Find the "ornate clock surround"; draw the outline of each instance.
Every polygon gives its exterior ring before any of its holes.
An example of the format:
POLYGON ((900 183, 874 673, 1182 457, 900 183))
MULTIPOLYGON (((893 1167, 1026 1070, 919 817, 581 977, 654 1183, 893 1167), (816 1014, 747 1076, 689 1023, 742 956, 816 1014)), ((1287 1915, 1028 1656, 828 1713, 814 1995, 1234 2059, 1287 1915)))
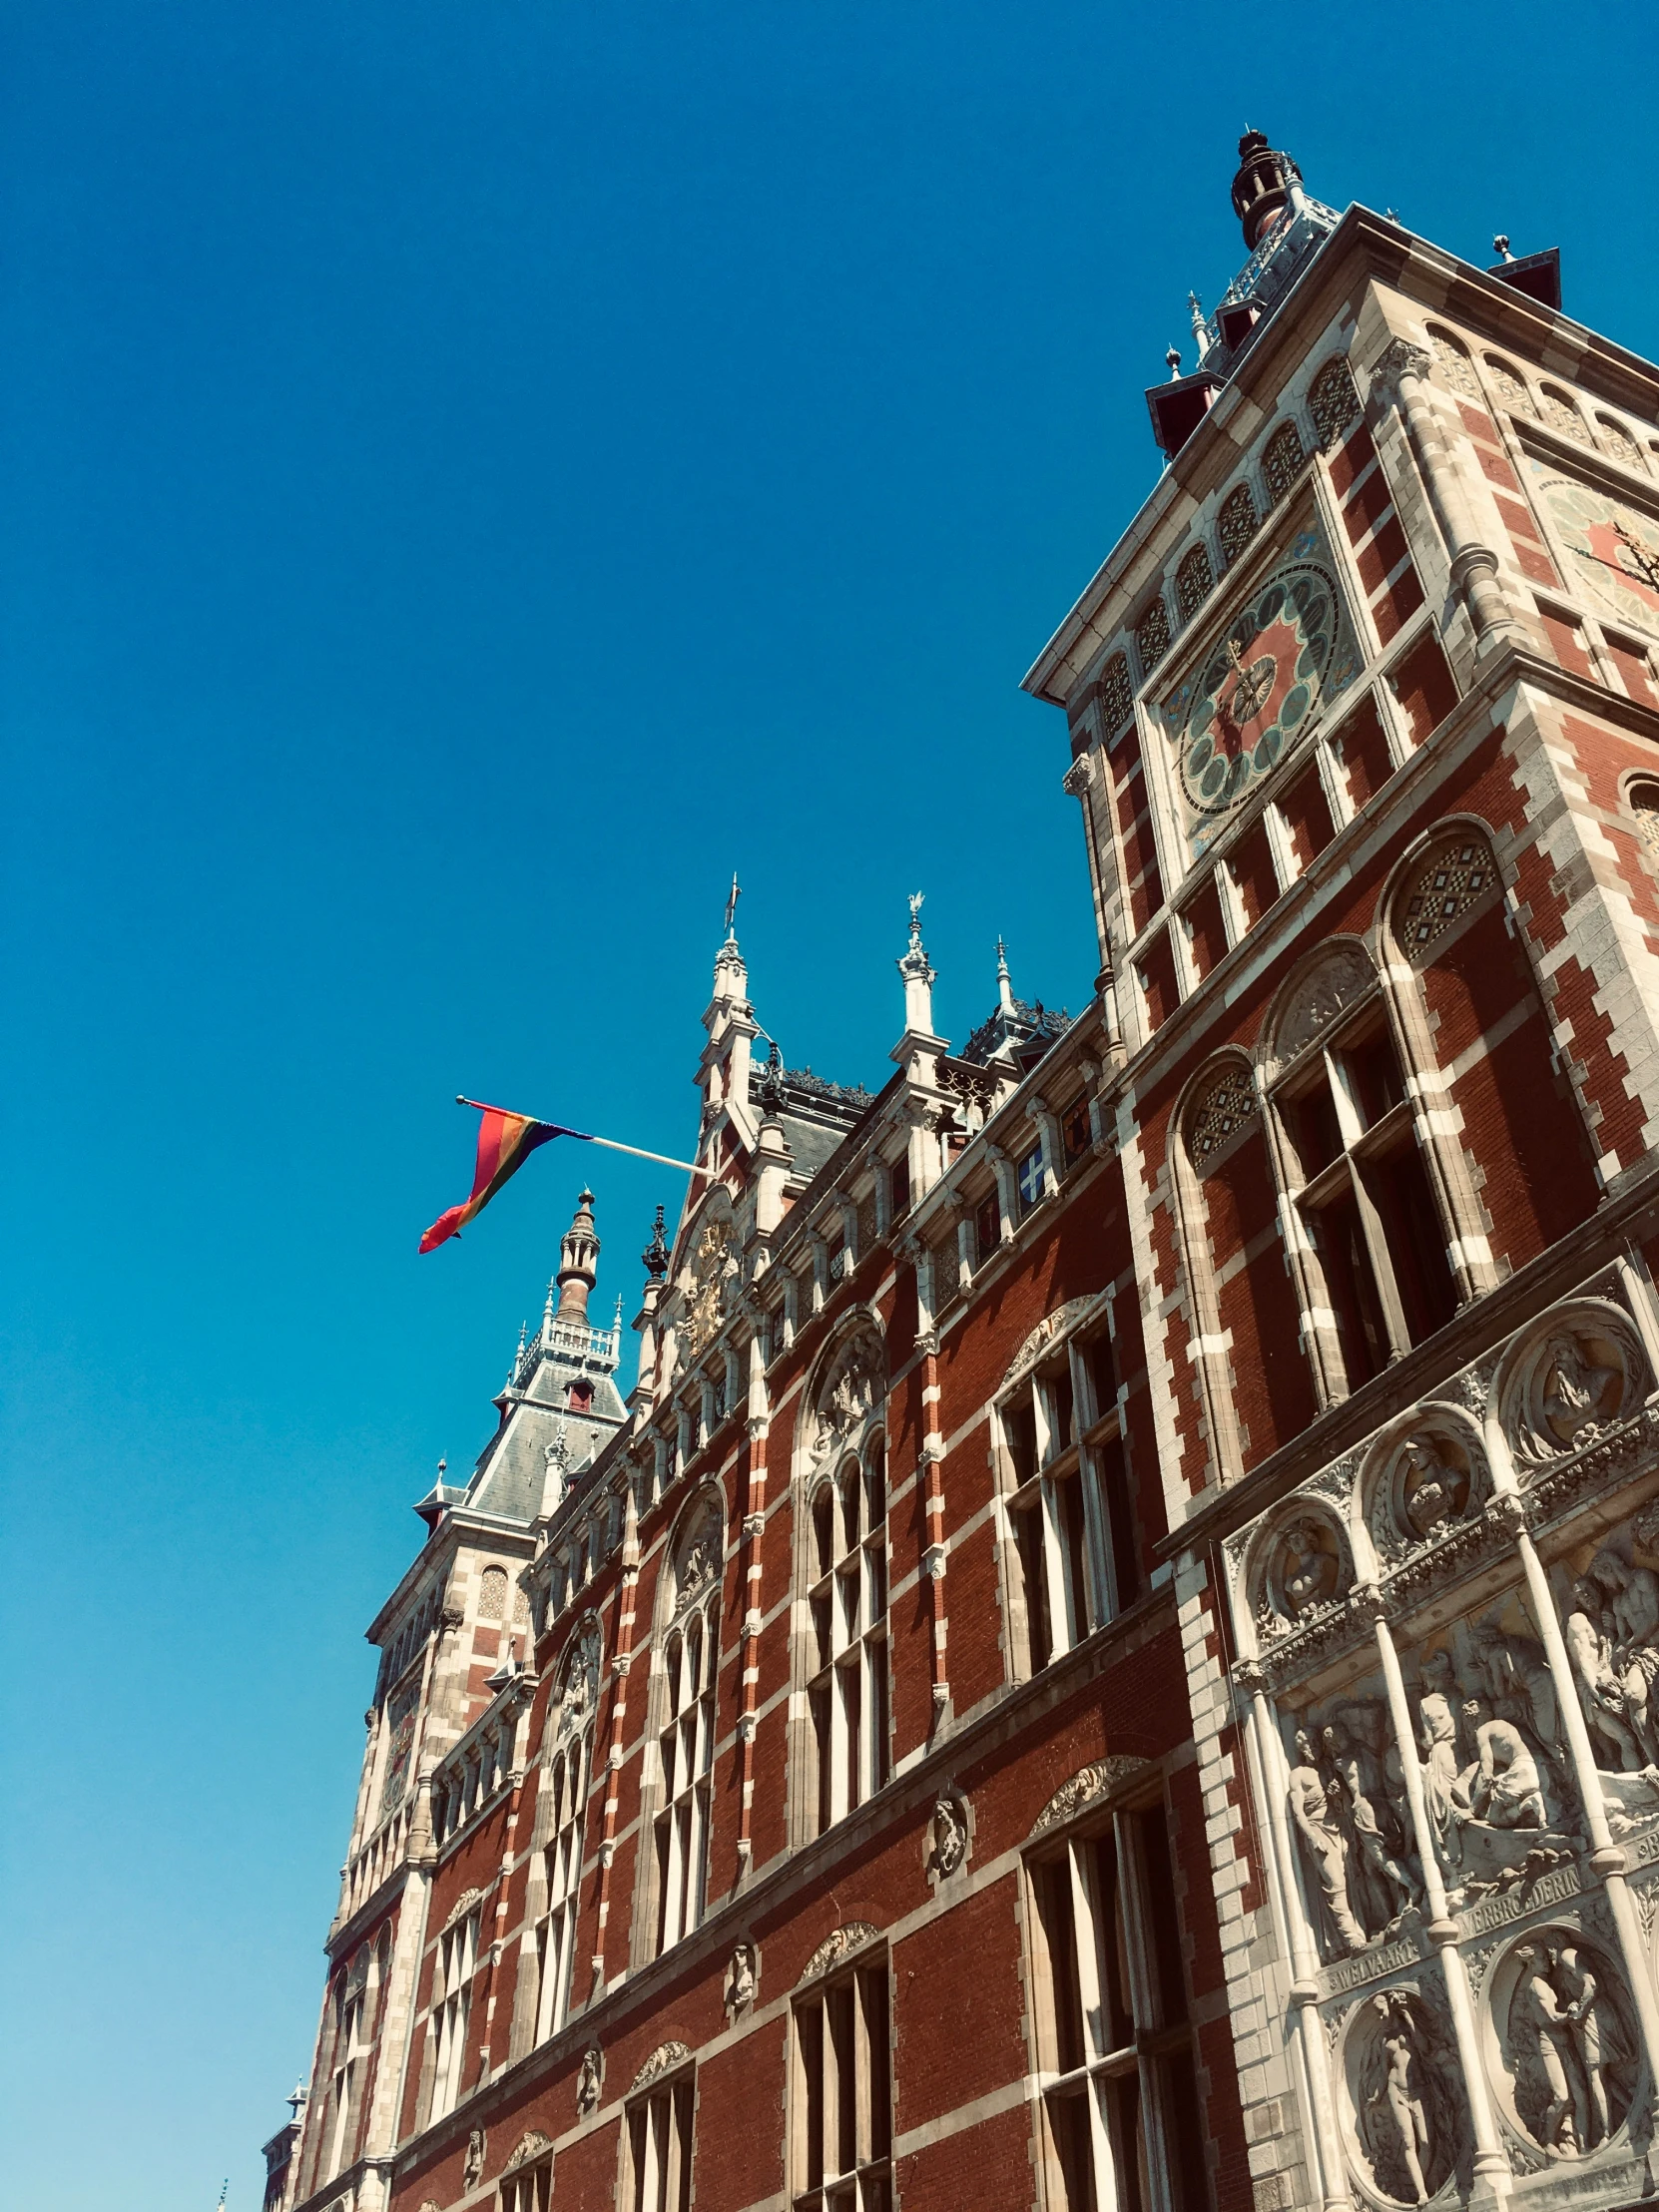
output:
POLYGON ((1599 472, 1534 448, 1528 443, 1527 458, 1534 493, 1564 553, 1567 584, 1595 610, 1659 638, 1659 514, 1620 484, 1617 488, 1597 479, 1599 472))
POLYGON ((1320 522, 1310 514, 1251 566, 1251 578, 1225 613, 1208 620, 1178 682, 1158 703, 1170 747, 1170 770, 1192 857, 1202 856, 1241 804, 1318 722, 1325 704, 1348 687, 1360 667, 1360 654, 1336 557, 1320 522))

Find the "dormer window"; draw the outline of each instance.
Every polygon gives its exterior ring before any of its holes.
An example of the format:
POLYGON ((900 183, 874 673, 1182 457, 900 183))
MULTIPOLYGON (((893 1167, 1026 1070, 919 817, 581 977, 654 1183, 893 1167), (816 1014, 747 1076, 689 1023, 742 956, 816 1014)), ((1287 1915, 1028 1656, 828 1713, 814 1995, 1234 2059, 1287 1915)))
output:
POLYGON ((592 1382, 586 1380, 578 1380, 570 1384, 567 1399, 569 1409, 583 1413, 589 1412, 593 1404, 594 1390, 592 1382))

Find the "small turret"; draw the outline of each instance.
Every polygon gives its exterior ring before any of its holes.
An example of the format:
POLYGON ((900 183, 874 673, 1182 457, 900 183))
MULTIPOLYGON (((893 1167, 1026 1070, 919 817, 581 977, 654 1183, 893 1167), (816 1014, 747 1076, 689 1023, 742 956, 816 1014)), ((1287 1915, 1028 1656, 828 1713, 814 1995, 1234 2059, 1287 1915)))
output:
POLYGON ((1239 142, 1240 167, 1232 184, 1232 205, 1241 222, 1246 249, 1253 254, 1265 235, 1285 210, 1295 204, 1302 178, 1298 165, 1289 155, 1271 148, 1265 135, 1249 128, 1239 142))
POLYGON ((936 976, 927 959, 921 936, 920 910, 924 900, 923 892, 909 895, 909 938, 906 952, 896 963, 905 985, 905 1033, 921 1036, 932 1036, 931 986, 936 976))
POLYGON ((595 1282, 600 1243, 595 1233, 593 1209, 594 1194, 585 1187, 578 1197, 576 1213, 561 1242, 561 1263, 555 1279, 560 1291, 555 1321, 580 1328, 588 1327, 588 1299, 595 1282))

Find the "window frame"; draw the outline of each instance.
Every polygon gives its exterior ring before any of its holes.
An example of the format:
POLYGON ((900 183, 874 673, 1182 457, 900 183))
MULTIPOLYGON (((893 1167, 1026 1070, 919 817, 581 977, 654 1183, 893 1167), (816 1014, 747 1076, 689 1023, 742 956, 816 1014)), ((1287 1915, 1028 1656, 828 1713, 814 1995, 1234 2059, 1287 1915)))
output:
POLYGON ((620 2137, 623 2176, 616 2202, 634 2212, 690 2212, 696 2147, 696 2064, 689 2058, 632 2093, 625 2102, 620 2137), (662 2185, 649 2196, 654 2180, 662 2185))
POLYGON ((666 1553, 673 1564, 660 1578, 658 1624, 653 1640, 648 1709, 648 1780, 642 1790, 634 1956, 638 1965, 662 1955, 700 1926, 709 1909, 716 1757, 719 1738, 720 1644, 729 1535, 724 1494, 716 1483, 705 1483, 685 1505, 666 1553), (707 1553, 694 1583, 686 1580, 700 1553, 707 1553), (688 1676, 687 1654, 696 1638, 696 1662, 688 1676))
POLYGON ((785 2200, 791 2212, 889 2212, 893 2199, 893 1998, 890 1960, 885 1943, 868 1943, 799 1989, 790 2001, 788 2147, 785 2200), (844 2003, 845 2032, 837 2034, 830 2023, 844 2003), (848 2134, 853 2152, 850 2167, 840 2163, 848 2134), (836 2170, 828 2171, 830 2137, 835 2140, 836 2170), (849 2070, 851 2097, 840 2093, 849 2070))
POLYGON ((1034 1363, 1003 1383, 991 1405, 993 1457, 998 1470, 997 1499, 1010 1624, 1009 1660, 1018 1680, 1038 1675, 1118 1617, 1143 1594, 1139 1534, 1123 1413, 1123 1397, 1110 1295, 1100 1294, 1034 1363), (1108 1400, 1099 1378, 1099 1354, 1103 1349, 1114 1388, 1108 1400), (1029 1414, 1029 1445, 1020 1431, 1029 1414))
POLYGON ((1174 1823, 1159 1779, 1107 1804, 1095 1803, 1027 1848, 1022 1859, 1029 1985, 1030 2057, 1039 2162, 1050 2212, 1075 2212, 1133 2201, 1145 2212, 1206 2212, 1214 2197, 1210 2173, 1201 2170, 1203 2141, 1184 2121, 1175 2076, 1184 2069, 1195 2110, 1199 2109, 1197 2036, 1173 1849, 1174 1823), (1126 2195, 1115 2188, 1127 2117, 1135 2125, 1136 2188, 1126 2195), (1055 2117, 1067 2105, 1083 2109, 1083 2141, 1055 2117), (1164 1858, 1164 1882, 1153 1871, 1150 1827, 1155 1821, 1164 1858), (1067 2174, 1081 2149, 1088 2162, 1079 2187, 1067 2174), (1202 2209, 1190 2203, 1195 2179, 1204 2194, 1202 2209), (1104 1869, 1111 1873, 1111 1896, 1101 1896, 1104 1869), (1118 2084, 1132 2085, 1132 2094, 1111 2094, 1118 2084), (1060 2016, 1064 1976, 1066 2017, 1060 2016))
POLYGON ((483 1907, 481 1902, 472 1906, 438 1936, 433 1972, 433 1993, 429 2012, 433 2054, 433 2073, 427 2124, 447 2116, 459 2103, 462 2091, 473 1982, 476 1975, 483 1907))
POLYGON ((497 2212, 549 2212, 551 2197, 553 2158, 551 2151, 536 2157, 514 2172, 503 2176, 500 2181, 497 2212))
POLYGON ((805 1494, 803 1588, 806 1661, 803 1671, 810 1764, 806 1802, 813 1836, 826 1834, 885 1787, 891 1776, 891 1665, 888 1489, 884 1425, 874 1419, 842 1449, 805 1494), (822 1530, 827 1523, 830 1538, 827 1564, 822 1530))

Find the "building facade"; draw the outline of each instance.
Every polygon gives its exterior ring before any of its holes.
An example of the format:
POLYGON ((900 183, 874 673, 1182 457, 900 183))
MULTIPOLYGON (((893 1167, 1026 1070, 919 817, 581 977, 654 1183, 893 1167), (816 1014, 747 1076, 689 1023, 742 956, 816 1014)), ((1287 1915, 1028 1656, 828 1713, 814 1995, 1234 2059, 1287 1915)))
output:
POLYGON ((1017 999, 1000 956, 995 1007, 959 1050, 935 1032, 919 899, 912 902, 893 1073, 874 1094, 786 1070, 759 1025, 735 933, 719 948, 700 1064, 699 1177, 645 1254, 636 1382, 621 1394, 621 1336, 588 1316, 600 1257, 591 1194, 582 1194, 538 1336, 520 1346, 472 1478, 431 1491, 425 1544, 368 1632, 381 1656, 308 2095, 278 2193, 284 2212, 1023 2208, 1182 2212, 1646 2201, 1659 2185, 1659 372, 1563 315, 1554 255, 1475 269, 1382 217, 1309 199, 1293 163, 1250 134, 1233 191, 1250 259, 1148 409, 1168 467, 1025 681, 1065 714, 1099 942, 1096 992, 1075 1020, 1017 999))

